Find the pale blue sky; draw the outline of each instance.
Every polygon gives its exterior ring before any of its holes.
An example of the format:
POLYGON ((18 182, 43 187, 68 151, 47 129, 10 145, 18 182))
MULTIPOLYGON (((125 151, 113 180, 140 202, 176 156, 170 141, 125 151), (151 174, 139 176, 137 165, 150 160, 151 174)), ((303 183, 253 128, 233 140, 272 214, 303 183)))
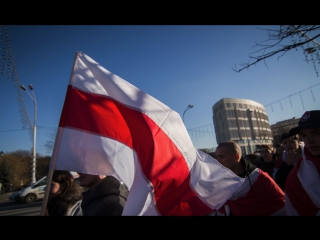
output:
MULTIPOLYGON (((222 98, 244 98, 258 102, 265 106, 271 124, 294 117, 300 117, 305 111, 320 109, 320 79, 316 74, 312 63, 306 63, 301 48, 297 51, 293 50, 278 59, 276 56, 266 60, 267 66, 262 62, 239 73, 233 71, 232 67, 248 61, 248 55, 260 48, 253 48, 256 42, 262 42, 268 38, 267 32, 257 27, 279 29, 277 25, 269 26, 239 25, 86 25, 7 25, 14 60, 20 84, 27 85, 32 83, 37 100, 37 154, 48 155, 43 145, 49 138, 47 133, 57 128, 76 51, 81 51, 99 63, 105 68, 156 98, 181 115, 190 103, 195 107, 186 112, 184 119, 195 148, 211 148, 217 146, 212 119, 212 106, 222 98), (274 102, 273 111, 270 104, 274 102), (282 111, 279 102, 280 98, 282 106, 282 111)), ((0 74, 1 87, 0 150, 7 152, 18 150, 30 150, 33 145, 28 130, 23 130, 19 110, 18 94, 14 82, 0 74)), ((33 100, 23 91, 24 100, 31 121, 33 124, 33 100)))

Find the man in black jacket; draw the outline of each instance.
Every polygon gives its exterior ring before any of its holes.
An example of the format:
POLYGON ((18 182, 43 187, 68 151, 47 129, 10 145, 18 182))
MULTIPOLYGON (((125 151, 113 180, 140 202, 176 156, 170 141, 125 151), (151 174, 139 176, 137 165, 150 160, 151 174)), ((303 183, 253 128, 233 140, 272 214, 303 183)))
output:
POLYGON ((265 172, 258 168, 242 157, 241 147, 234 141, 221 142, 216 149, 215 156, 217 161, 221 163, 223 166, 228 168, 240 177, 245 178, 243 185, 233 193, 223 207, 209 214, 211 216, 262 216, 281 215, 285 215, 285 208, 284 193, 271 177, 265 172))
POLYGON ((127 188, 124 183, 120 182, 119 180, 112 176, 100 175, 94 175, 79 173, 80 186, 89 188, 87 191, 83 192, 83 199, 81 205, 83 216, 121 216, 129 193, 127 188))

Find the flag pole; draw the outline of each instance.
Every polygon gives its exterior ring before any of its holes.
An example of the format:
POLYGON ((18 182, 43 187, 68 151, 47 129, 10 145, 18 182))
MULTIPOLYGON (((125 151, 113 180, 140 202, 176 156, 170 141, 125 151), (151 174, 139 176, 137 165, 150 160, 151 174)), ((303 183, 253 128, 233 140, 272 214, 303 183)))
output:
MULTIPOLYGON (((55 165, 58 152, 57 152, 59 148, 56 146, 60 146, 62 131, 59 127, 58 130, 55 141, 52 157, 50 161, 50 163, 49 172, 48 172, 46 185, 44 197, 42 204, 41 210, 40 212, 40 216, 44 216, 45 213, 48 200, 48 197, 51 185, 53 173, 55 169, 55 165)), ((72 78, 73 74, 76 64, 77 59, 80 52, 76 52, 74 60, 73 67, 71 72, 69 84, 71 83, 72 78)))

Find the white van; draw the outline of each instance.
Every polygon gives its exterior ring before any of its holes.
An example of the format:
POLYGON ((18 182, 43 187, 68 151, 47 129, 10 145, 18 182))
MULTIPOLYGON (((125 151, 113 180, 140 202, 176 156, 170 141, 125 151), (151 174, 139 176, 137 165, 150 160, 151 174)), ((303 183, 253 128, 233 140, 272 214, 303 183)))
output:
MULTIPOLYGON (((47 176, 44 176, 38 180, 33 184, 21 190, 19 194, 16 196, 15 197, 15 201, 20 202, 30 203, 33 202, 40 200, 42 200, 44 197, 46 184, 47 182, 47 176)), ((73 172, 71 172, 77 183, 79 181, 78 177, 79 177, 77 173, 73 172)))
POLYGON ((30 203, 33 202, 40 200, 42 200, 44 197, 45 189, 47 180, 47 176, 44 176, 38 180, 33 184, 32 185, 22 189, 19 194, 15 197, 15 201, 22 202, 30 203))

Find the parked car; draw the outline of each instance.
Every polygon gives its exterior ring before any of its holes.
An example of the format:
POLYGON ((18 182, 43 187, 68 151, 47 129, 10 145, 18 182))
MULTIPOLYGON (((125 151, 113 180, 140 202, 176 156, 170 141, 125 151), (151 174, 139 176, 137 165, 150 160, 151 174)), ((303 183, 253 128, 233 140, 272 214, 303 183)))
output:
MULTIPOLYGON (((15 201, 17 202, 21 202, 30 203, 41 200, 44 198, 46 183, 47 185, 47 176, 44 176, 38 180, 33 184, 21 190, 20 193, 15 196, 15 201)), ((76 182, 79 183, 79 176, 73 172, 70 173, 72 173, 74 177, 76 182)))
POLYGON ((14 192, 9 196, 9 200, 14 201, 18 195, 19 195, 21 191, 16 191, 18 192, 14 192))
POLYGON ((34 183, 27 187, 22 189, 19 194, 15 197, 15 201, 20 202, 30 203, 33 202, 40 200, 42 200, 44 197, 44 192, 45 194, 44 188, 45 190, 47 180, 47 176, 45 176, 41 178, 34 183))

